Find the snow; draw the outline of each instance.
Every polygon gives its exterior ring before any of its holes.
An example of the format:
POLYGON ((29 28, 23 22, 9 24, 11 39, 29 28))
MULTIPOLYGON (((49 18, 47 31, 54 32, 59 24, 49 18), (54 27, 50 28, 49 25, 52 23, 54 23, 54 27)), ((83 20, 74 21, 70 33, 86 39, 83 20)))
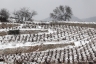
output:
POLYGON ((89 41, 81 41, 83 42, 78 41, 76 42, 74 42, 74 43, 76 47, 81 46, 81 44, 84 45, 87 43, 89 43, 89 41))
MULTIPOLYGON (((60 58, 61 61, 63 58, 62 54, 63 55, 65 54, 65 61, 66 63, 68 60, 68 50, 66 49, 69 49, 70 63, 72 60, 72 55, 70 54, 74 53, 74 58, 75 60, 73 61, 78 61, 76 60, 77 58, 78 53, 77 55, 78 52, 79 54, 81 49, 82 51, 81 53, 83 54, 84 58, 86 58, 85 55, 84 51, 85 52, 89 55, 89 51, 88 50, 92 51, 91 50, 91 49, 89 46, 90 44, 87 43, 91 42, 91 39, 96 39, 96 29, 87 27, 82 27, 74 26, 76 27, 72 26, 73 27, 69 26, 62 26, 65 28, 63 29, 59 27, 60 28, 56 27, 63 32, 64 31, 63 35, 61 37, 61 31, 58 35, 57 32, 57 31, 53 29, 49 29, 52 27, 49 27, 48 32, 38 33, 38 36, 39 36, 43 35, 44 33, 47 34, 44 36, 45 38, 42 37, 41 40, 39 40, 35 42, 32 41, 31 43, 31 38, 34 36, 31 34, 33 36, 30 36, 30 34, 22 34, 18 36, 19 35, 15 36, 17 35, 13 36, 15 35, 7 35, 3 37, 0 36, 0 40, 4 42, 2 43, 1 41, 0 44, 0 49, 12 48, 16 48, 20 47, 29 46, 46 45, 53 44, 53 45, 58 44, 56 45, 61 44, 61 45, 64 44, 70 44, 68 45, 63 47, 59 47, 52 49, 48 49, 44 51, 37 51, 40 49, 37 49, 34 53, 33 51, 31 56, 34 57, 35 60, 37 60, 37 62, 44 62, 44 60, 46 57, 48 61, 50 57, 51 58, 50 62, 51 60, 55 60, 56 63, 58 58, 60 58), (46 53, 50 51, 53 51, 53 56, 51 57, 50 55, 52 54, 46 55, 46 53), (80 47, 83 45, 84 45, 87 44, 88 48, 90 48, 90 49, 86 50, 82 50, 87 46, 80 47), (48 34, 49 36, 51 32, 52 36, 55 36, 53 37, 48 37, 48 38, 45 36, 48 34), (66 52, 65 50, 66 53, 64 53, 64 51, 63 52, 61 51, 61 56, 59 55, 60 51, 60 50, 64 50, 65 48, 66 52), (6 40, 9 40, 12 39, 10 42, 6 40), (74 43, 74 45, 69 45, 73 43, 74 43), (70 48, 72 48, 73 52, 72 52, 70 48), (57 52, 55 55, 55 51, 57 50, 57 52), (25 41, 26 36, 27 38, 25 41), (45 39, 45 41, 42 40, 45 39), (77 48, 77 53, 76 51, 77 48), (39 57, 38 55, 39 52, 39 57), (55 57, 56 54, 56 59, 55 57), (19 37, 19 41, 18 39, 19 37), (71 29, 68 29, 69 28, 71 29), (79 29, 81 30, 78 30, 79 29)), ((39 26, 35 29, 36 28, 23 28, 21 27, 25 25, 22 24, 19 26, 20 30, 47 30, 45 29, 44 28, 44 27, 39 26)), ((16 60, 20 59, 20 56, 19 55, 14 56, 18 59, 16 60)), ((95 51, 96 47, 93 45, 92 45, 92 50, 93 48, 95 51)), ((26 56, 28 54, 26 53, 21 53, 25 55, 22 56, 26 56)), ((31 62, 33 63, 28 62, 31 64, 36 64, 36 62, 31 62)), ((12 60, 8 60, 10 64, 12 62, 13 62, 12 60)), ((3 31, 7 29, 5 29, 1 29, 0 31, 3 31)), ((0 64, 3 64, 2 61, 0 64)), ((34 38, 35 40, 36 38, 36 37, 34 38)), ((80 58, 82 57, 80 56, 79 56, 80 58)), ((9 56, 11 57, 10 54, 9 56)), ((9 57, 8 59, 10 59, 9 57)), ((41 37, 38 37, 39 38, 41 37)))
POLYGON ((20 42, 21 43, 18 43, 14 42, 14 43, 2 44, 4 45, 0 44, 0 49, 13 48, 15 48, 27 46, 32 46, 41 45, 41 43, 32 42, 28 42, 24 43, 24 44, 20 42))
MULTIPOLYGON (((86 43, 89 43, 89 41, 85 40, 82 39, 83 41, 79 40, 79 41, 75 41, 75 39, 70 41, 69 40, 61 40, 61 41, 56 41, 58 39, 57 35, 55 39, 53 39, 54 41, 52 41, 50 40, 51 38, 49 39, 49 41, 46 41, 46 42, 24 42, 24 41, 20 41, 20 42, 14 41, 13 42, 12 41, 10 43, 6 42, 5 44, 0 43, 0 49, 6 49, 6 48, 17 48, 17 47, 23 47, 23 46, 36 46, 36 45, 41 45, 43 43, 44 45, 48 45, 48 44, 68 44, 68 43, 74 43, 75 44, 75 46, 79 47, 78 46, 81 46, 81 43, 82 45, 85 45, 86 43)), ((46 32, 46 34, 55 33, 57 32, 49 28, 49 29, 42 29, 42 27, 40 26, 37 27, 37 28, 32 28, 30 29, 30 28, 22 28, 22 26, 26 25, 26 24, 20 24, 20 26, 18 26, 19 27, 19 30, 48 30, 48 32, 46 32)), ((75 34, 73 33, 73 34, 68 34, 66 33, 66 35, 62 37, 59 38, 60 39, 64 38, 64 37, 68 38, 68 36, 73 36, 73 35, 77 37, 78 36, 78 34, 80 31, 78 31, 78 33, 75 33, 75 34)), ((83 23, 83 24, 96 24, 95 22, 64 22, 64 23, 81 23, 82 24, 83 23)), ((9 29, 0 29, 0 32, 2 32, 2 31, 8 31, 9 29)), ((89 29, 94 30, 94 28, 89 28, 85 30, 82 30, 82 32, 89 30, 89 29)), ((12 35, 6 35, 6 37, 9 37, 10 38, 10 36, 12 36, 12 35)), ((88 37, 88 35, 86 34, 84 35, 84 37, 88 37)), ((22 34, 22 35, 25 35, 25 36, 29 34, 22 34)), ((66 32, 67 28, 64 29, 66 32)), ((2 40, 2 38, 0 37, 0 40, 2 40)), ((42 34, 42 33, 38 33, 38 34, 42 34)), ((69 47, 73 47, 73 46, 69 46, 69 47)), ((6 23, 9 24, 9 23, 6 23)), ((7 38, 6 39, 7 40, 7 38)), ((1 23, 0 24, 1 24, 1 23)), ((77 28, 78 28, 78 27, 77 28)), ((46 38, 45 38, 46 39, 46 38)), ((48 40, 48 39, 47 40, 48 40)))
POLYGON ((96 22, 84 22, 72 21, 59 21, 57 22, 66 23, 74 23, 85 24, 96 24, 96 22))
POLYGON ((0 62, 0 64, 4 64, 4 62, 0 62))

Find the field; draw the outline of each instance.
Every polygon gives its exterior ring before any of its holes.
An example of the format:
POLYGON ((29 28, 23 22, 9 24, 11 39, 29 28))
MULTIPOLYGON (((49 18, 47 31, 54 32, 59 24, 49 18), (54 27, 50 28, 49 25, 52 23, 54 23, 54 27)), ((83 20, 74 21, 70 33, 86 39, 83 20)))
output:
POLYGON ((57 21, 59 22, 43 23, 31 23, 27 24, 23 23, 0 23, 0 61, 3 60, 3 63, 20 64, 39 64, 85 64, 94 63, 96 59, 95 56, 96 58, 96 23, 88 22, 61 22, 57 21), (19 34, 10 34, 7 32, 11 30, 19 30, 19 34))

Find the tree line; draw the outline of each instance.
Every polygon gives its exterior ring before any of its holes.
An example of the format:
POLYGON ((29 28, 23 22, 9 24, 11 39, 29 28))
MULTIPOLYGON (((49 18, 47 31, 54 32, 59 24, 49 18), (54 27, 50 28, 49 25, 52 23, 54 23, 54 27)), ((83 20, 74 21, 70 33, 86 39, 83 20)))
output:
MULTIPOLYGON (((68 6, 64 6, 60 5, 60 6, 55 8, 51 14, 50 12, 50 18, 51 18, 56 21, 67 21, 68 19, 68 22, 71 18, 73 14, 72 15, 72 11, 70 7, 68 6)), ((14 20, 15 18, 17 22, 29 21, 33 21, 33 17, 38 14, 37 13, 36 11, 31 11, 30 9, 23 7, 25 8, 22 8, 18 10, 13 12, 14 18, 14 20)), ((3 22, 5 22, 9 20, 7 19, 11 16, 8 10, 4 8, 0 10, 0 21, 3 22)))

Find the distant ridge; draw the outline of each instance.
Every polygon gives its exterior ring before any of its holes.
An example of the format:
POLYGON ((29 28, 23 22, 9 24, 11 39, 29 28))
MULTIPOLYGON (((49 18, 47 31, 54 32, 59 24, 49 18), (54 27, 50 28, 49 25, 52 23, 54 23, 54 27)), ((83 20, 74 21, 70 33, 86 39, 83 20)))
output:
POLYGON ((96 16, 92 17, 83 19, 81 20, 88 22, 96 22, 96 16))
POLYGON ((71 21, 83 21, 77 17, 73 16, 72 17, 70 20, 71 21))

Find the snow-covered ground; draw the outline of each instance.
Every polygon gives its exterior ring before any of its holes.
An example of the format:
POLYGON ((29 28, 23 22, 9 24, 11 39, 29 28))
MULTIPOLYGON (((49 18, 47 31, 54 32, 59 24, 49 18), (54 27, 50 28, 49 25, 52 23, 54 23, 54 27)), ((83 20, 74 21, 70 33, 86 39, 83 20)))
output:
MULTIPOLYGON (((80 46, 82 44, 82 45, 85 45, 85 44, 90 42, 85 39, 85 41, 83 39, 82 40, 76 41, 74 40, 69 41, 69 40, 53 41, 50 40, 51 38, 49 40, 51 41, 46 41, 47 42, 37 41, 37 42, 11 41, 11 42, 5 42, 5 44, 0 43, 0 49, 6 49, 6 48, 16 48, 16 47, 23 47, 23 46, 36 46, 36 45, 41 45, 42 43, 47 45, 47 44, 58 44, 59 43, 60 44, 72 43, 73 42, 75 44, 75 46, 77 46, 77 47, 80 46)), ((40 26, 38 26, 37 28, 22 28, 23 26, 26 26, 27 24, 20 24, 20 26, 18 26, 18 28, 15 29, 19 29, 19 30, 48 30, 48 32, 46 32, 45 34, 56 33, 56 31, 52 29, 49 28, 48 29, 45 29, 40 26)), ((75 37, 76 36, 77 38, 79 32, 81 33, 81 31, 78 31, 78 33, 77 32, 72 34, 69 34, 67 35, 67 33, 66 33, 66 36, 63 36, 63 37, 59 37, 59 39, 65 38, 66 37, 66 38, 69 38, 69 36, 74 36, 75 37)), ((94 28, 87 28, 87 29, 85 28, 84 30, 82 30, 82 33, 87 31, 87 30, 94 30, 94 28), (85 30, 86 29, 86 30, 85 30)), ((0 29, 0 32, 2 32, 2 31, 8 31, 8 30, 11 30, 12 28, 11 29, 0 29)), ((64 23, 80 23, 83 24, 83 22, 64 22, 64 23)), ((84 24, 96 24, 92 22, 89 23, 88 22, 84 22, 84 24)), ((10 36, 12 36, 12 35, 6 35, 6 37, 9 37, 10 38, 10 36)), ((56 39, 57 40, 58 39, 58 37, 54 35, 56 38, 54 40, 56 39)), ((23 34, 20 36, 25 35, 25 36, 29 34, 23 34)), ((85 35, 84 37, 88 37, 88 35, 85 35)), ((0 36, 0 40, 2 40, 2 37, 0 36)), ((63 29, 66 31, 68 28, 63 29)), ((41 34, 42 35, 43 33, 38 33, 39 35, 41 34)), ((58 29, 61 29, 61 28, 58 28, 58 29)), ((79 28, 77 27, 77 28, 79 28)), ((7 23, 8 24, 8 23, 7 23)), ((14 27, 15 28, 15 27, 14 27)), ((46 38, 45 38, 46 39, 46 38)), ((48 39, 47 40, 48 40, 48 39)))
MULTIPOLYGON (((4 57, 4 61, 5 60, 9 63, 11 63, 15 61, 13 60, 22 61, 22 57, 25 57, 24 61, 26 61, 26 63, 39 64, 45 62, 45 60, 46 58, 48 62, 51 61, 49 62, 54 62, 54 64, 58 64, 58 59, 63 62, 63 58, 65 61, 65 63, 69 61, 71 62, 69 64, 74 61, 73 60, 77 62, 77 59, 82 60, 83 57, 86 62, 88 58, 89 60, 89 58, 91 55, 93 59, 95 57, 94 53, 96 50, 96 28, 87 27, 73 26, 64 25, 46 26, 48 27, 47 29, 45 25, 40 25, 34 26, 37 28, 35 28, 30 24, 31 25, 24 24, 20 24, 20 26, 7 29, 1 29, 0 32, 5 31, 11 30, 14 29, 18 29, 23 31, 24 29, 24 31, 29 30, 48 30, 48 32, 42 32, 41 34, 41 32, 37 34, 26 34, 14 35, 10 35, 0 36, 0 49, 3 49, 3 53, 6 53, 5 49, 10 48, 15 48, 22 47, 27 48, 23 46, 34 46, 32 47, 39 45, 49 45, 51 44, 56 46, 57 45, 62 44, 60 45, 69 44, 75 44, 72 46, 73 45, 69 45, 62 47, 62 46, 52 49, 47 47, 48 49, 44 51, 39 51, 38 52, 39 48, 38 46, 35 51, 35 52, 22 53, 18 54, 17 52, 17 49, 16 52, 17 54, 10 54, 6 56, 5 54, 5 56, 1 56, 0 58, 4 57), (35 60, 31 62, 30 60, 35 60), (26 60, 27 58, 27 62, 26 60)), ((78 23, 82 24, 81 22, 64 22, 67 23, 78 23)), ((96 24, 94 23, 88 23, 87 22, 83 23, 83 24, 96 24)), ((41 48, 43 47, 41 46, 39 47, 41 48)), ((0 63, 0 64, 4 63, 2 62, 0 63)), ((30 51, 29 48, 28 50, 30 51)), ((32 49, 33 51, 33 48, 32 49)), ((24 50, 25 52, 25 49, 24 50)), ((21 53, 21 50, 20 51, 21 53)), ((1 52, 2 54, 2 51, 1 52)))
MULTIPOLYGON (((26 46, 32 46, 41 45, 42 42, 21 42, 21 41, 17 43, 17 41, 12 41, 14 42, 6 42, 5 44, 1 44, 0 42, 0 49, 13 48, 21 47, 26 46)), ((38 28, 31 28, 33 29, 27 28, 22 28, 23 24, 22 23, 19 27, 18 25, 20 31, 21 30, 41 30, 42 31, 47 29, 41 29, 41 27, 39 25, 38 28)), ((49 34, 55 32, 53 30, 49 29, 48 28, 48 32, 45 34, 49 34)), ((0 32, 5 31, 9 31, 9 29, 0 29, 0 32)), ((9 37, 13 35, 5 35, 5 37, 9 37)), ((2 40, 2 36, 0 36, 0 40, 2 40)), ((46 42, 47 45, 49 43, 50 45, 50 42, 46 42)), ((25 35, 25 36, 29 34, 23 34, 21 35, 25 35)), ((53 42, 53 44, 56 44, 56 42, 53 42)), ((39 33, 37 34, 41 34, 43 33, 39 33)), ((11 30, 11 29, 10 28, 10 30, 11 30)), ((7 38, 6 39, 7 41, 7 38)), ((51 43, 52 45, 52 42, 51 43)))

